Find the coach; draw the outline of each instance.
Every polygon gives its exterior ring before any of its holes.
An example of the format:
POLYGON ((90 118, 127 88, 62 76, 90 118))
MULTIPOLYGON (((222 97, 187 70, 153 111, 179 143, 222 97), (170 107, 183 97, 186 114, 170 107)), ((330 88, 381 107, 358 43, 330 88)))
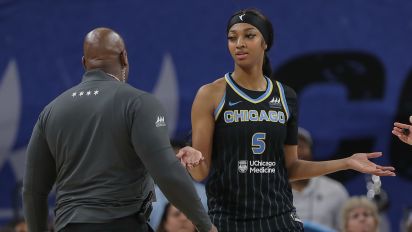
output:
MULTIPOLYGON (((41 113, 35 126, 28 146, 26 170, 24 178, 23 200, 25 216, 31 232, 46 231, 48 211, 47 197, 54 183, 56 187, 55 223, 56 231, 70 232, 75 231, 148 231, 147 221, 154 198, 154 180, 172 203, 191 219, 199 231, 216 231, 202 205, 189 176, 176 157, 170 144, 167 129, 165 112, 157 100, 151 95, 126 84, 129 66, 124 41, 116 32, 107 28, 97 28, 88 33, 84 41, 84 51, 83 64, 86 71, 80 84, 64 92, 45 107, 41 113)), ((201 157, 200 151, 187 147, 180 151, 181 155, 189 154, 201 157)), ((196 165, 196 158, 192 165, 196 165)), ((190 160, 185 161, 190 164, 190 160)))

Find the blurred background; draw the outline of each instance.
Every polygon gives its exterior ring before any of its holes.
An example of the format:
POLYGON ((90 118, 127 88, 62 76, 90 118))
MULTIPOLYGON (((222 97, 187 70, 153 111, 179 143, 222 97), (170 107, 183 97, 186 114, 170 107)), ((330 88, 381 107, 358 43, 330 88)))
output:
MULTIPOLYGON (((24 171, 25 150, 34 125, 43 107, 65 90, 80 82, 83 72, 81 61, 83 37, 93 28, 103 26, 112 28, 122 35, 126 43, 130 65, 129 84, 154 94, 162 101, 168 112, 171 137, 184 140, 190 130, 190 108, 197 90, 201 86, 222 76, 233 69, 233 62, 227 50, 226 25, 228 18, 237 10, 248 7, 254 7, 266 14, 273 23, 276 33, 274 46, 269 53, 276 78, 296 90, 299 97, 299 124, 311 132, 314 140, 314 159, 319 160, 341 158, 356 152, 382 151, 385 155, 375 161, 380 164, 396 166, 398 176, 381 178, 381 186, 388 198, 380 197, 389 203, 387 213, 393 231, 399 231, 400 223, 405 211, 412 205, 412 147, 398 142, 390 132, 394 121, 406 122, 412 110, 412 0, 383 0, 357 1, 317 0, 261 1, 253 0, 163 1, 121 0, 117 1, 101 0, 36 0, 0 0, 0 226, 21 215, 20 185, 24 171)), ((351 195, 366 195, 369 177, 355 172, 343 171, 330 176, 344 184, 351 195)))

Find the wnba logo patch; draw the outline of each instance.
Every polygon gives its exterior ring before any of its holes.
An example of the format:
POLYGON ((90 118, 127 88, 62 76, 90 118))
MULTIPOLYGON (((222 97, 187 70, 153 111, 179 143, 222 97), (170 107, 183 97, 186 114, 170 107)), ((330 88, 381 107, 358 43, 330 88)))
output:
POLYGON ((246 160, 239 160, 238 163, 238 171, 241 173, 246 173, 248 169, 248 161, 246 160))
POLYGON ((271 101, 269 103, 270 108, 280 108, 282 107, 281 103, 280 98, 276 98, 278 97, 274 98, 274 96, 271 101))

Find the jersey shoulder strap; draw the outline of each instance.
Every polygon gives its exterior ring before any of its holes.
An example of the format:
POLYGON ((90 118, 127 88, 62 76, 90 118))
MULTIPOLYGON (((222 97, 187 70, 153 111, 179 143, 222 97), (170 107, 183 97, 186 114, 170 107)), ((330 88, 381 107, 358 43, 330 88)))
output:
POLYGON ((286 114, 286 119, 288 120, 290 116, 290 114, 287 102, 286 97, 283 86, 280 82, 276 81, 276 83, 280 97, 282 105, 283 108, 286 114))

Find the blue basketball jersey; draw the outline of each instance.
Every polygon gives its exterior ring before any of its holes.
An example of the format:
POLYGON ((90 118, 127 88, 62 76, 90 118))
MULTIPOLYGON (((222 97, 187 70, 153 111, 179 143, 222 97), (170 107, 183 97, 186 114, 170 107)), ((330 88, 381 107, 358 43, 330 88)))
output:
POLYGON ((297 101, 295 92, 291 88, 284 86, 278 82, 274 82, 265 76, 267 83, 266 91, 251 91, 238 86, 229 73, 224 76, 227 83, 225 93, 218 107, 215 111, 215 129, 214 134, 211 173, 206 186, 208 198, 209 213, 214 224, 222 231, 300 231, 302 226, 294 212, 292 194, 286 167, 283 146, 286 144, 297 145, 297 116, 296 107, 297 101))

